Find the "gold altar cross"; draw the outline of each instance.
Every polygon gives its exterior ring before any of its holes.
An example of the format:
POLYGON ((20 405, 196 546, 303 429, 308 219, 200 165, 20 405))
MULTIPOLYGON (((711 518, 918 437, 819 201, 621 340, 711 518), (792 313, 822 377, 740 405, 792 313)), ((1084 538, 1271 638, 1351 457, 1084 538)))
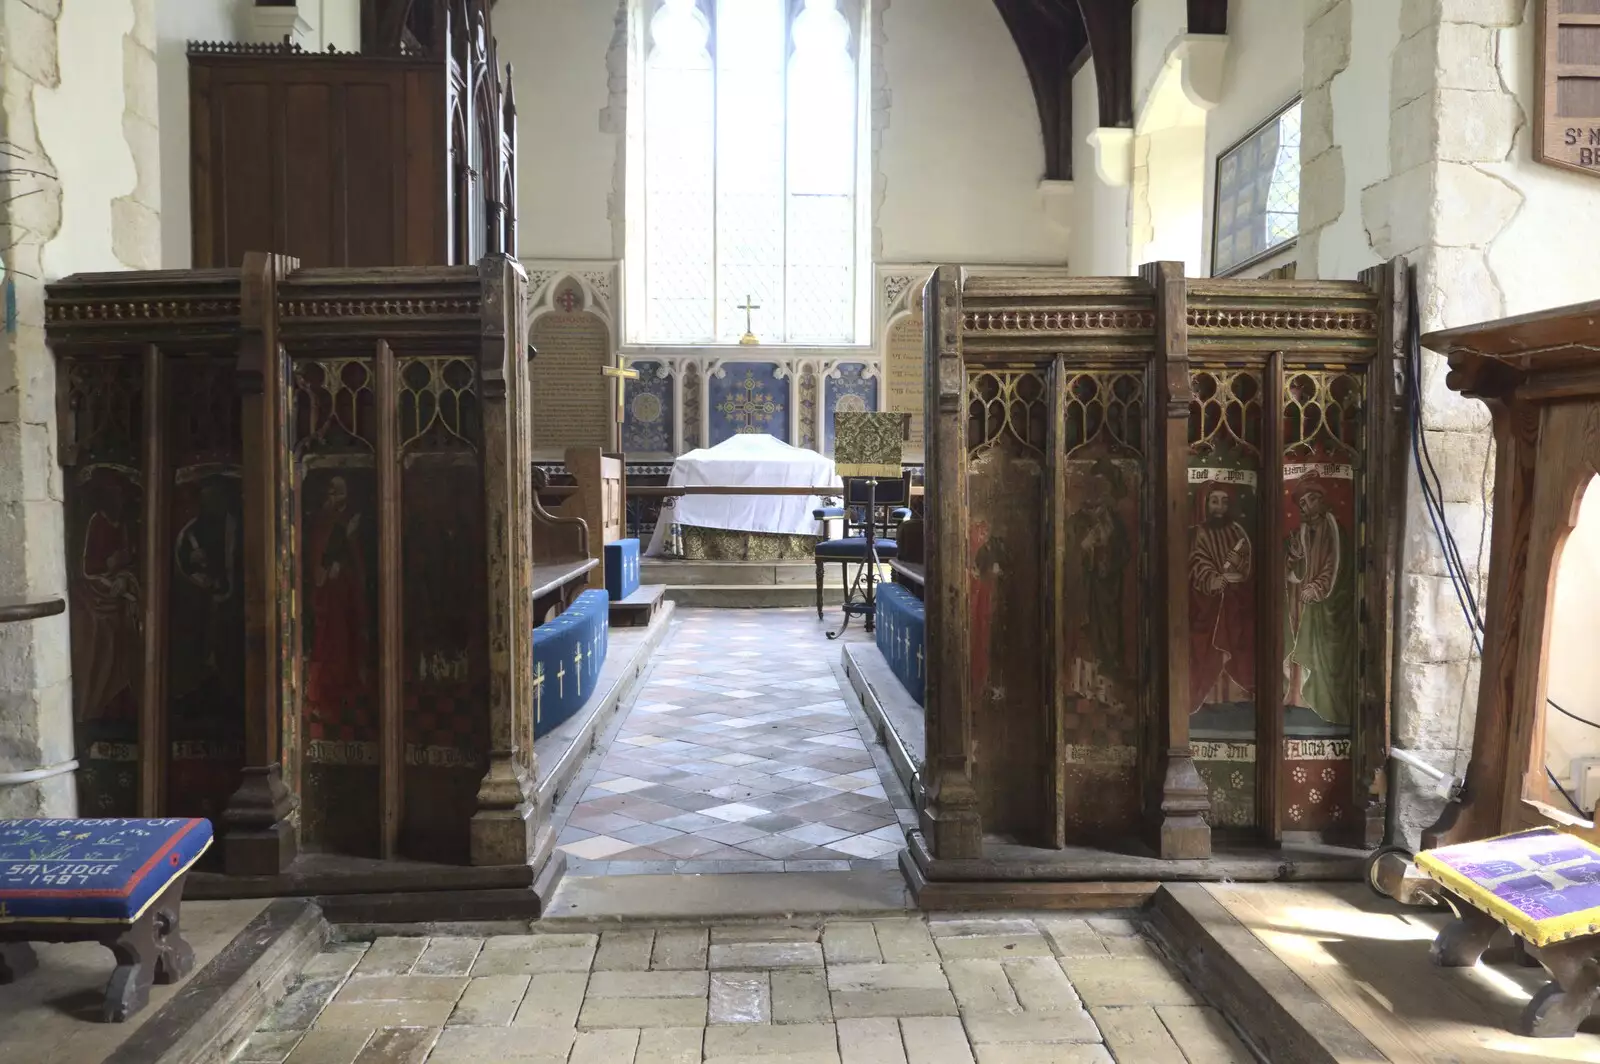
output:
POLYGON ((754 304, 751 296, 747 294, 745 304, 736 307, 746 312, 747 320, 746 332, 739 342, 743 345, 757 345, 759 341, 753 332, 752 319, 752 312, 756 309, 761 309, 761 305, 754 304))
POLYGON ((628 369, 627 358, 619 352, 616 357, 618 365, 602 367, 602 375, 615 381, 614 446, 617 451, 622 451, 621 431, 626 417, 626 399, 625 395, 626 381, 640 379, 638 370, 628 369))

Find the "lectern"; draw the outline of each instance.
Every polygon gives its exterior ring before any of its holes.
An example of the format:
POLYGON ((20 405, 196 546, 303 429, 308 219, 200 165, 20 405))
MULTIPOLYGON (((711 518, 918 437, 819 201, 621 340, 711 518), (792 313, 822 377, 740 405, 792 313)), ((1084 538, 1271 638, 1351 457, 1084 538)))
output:
POLYGON ((1472 754, 1463 790, 1424 837, 1425 849, 1552 824, 1596 842, 1600 837, 1591 821, 1581 819, 1558 791, 1545 767, 1550 651, 1556 578, 1564 545, 1576 525, 1583 496, 1600 471, 1600 303, 1595 301, 1423 336, 1422 345, 1449 357, 1448 387, 1485 403, 1491 411, 1496 453, 1492 539, 1481 676, 1472 754))

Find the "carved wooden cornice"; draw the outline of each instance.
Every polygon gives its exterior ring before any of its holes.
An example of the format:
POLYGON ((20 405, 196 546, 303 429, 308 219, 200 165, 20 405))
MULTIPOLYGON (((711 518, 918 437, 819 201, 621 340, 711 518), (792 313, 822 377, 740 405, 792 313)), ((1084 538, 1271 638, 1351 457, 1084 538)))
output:
POLYGON ((1154 311, 1113 309, 1093 310, 1068 310, 1033 309, 1029 310, 967 311, 963 319, 963 331, 980 333, 997 332, 1149 332, 1155 325, 1154 311))

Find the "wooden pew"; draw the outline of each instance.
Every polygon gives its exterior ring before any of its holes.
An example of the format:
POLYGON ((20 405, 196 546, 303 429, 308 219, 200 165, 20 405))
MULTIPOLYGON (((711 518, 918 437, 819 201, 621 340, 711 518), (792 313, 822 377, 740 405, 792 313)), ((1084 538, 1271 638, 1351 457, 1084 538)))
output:
POLYGON ((898 550, 897 557, 890 561, 894 582, 905 587, 918 599, 922 599, 925 579, 924 530, 923 517, 911 517, 900 524, 897 536, 898 550))
POLYGON ((588 571, 588 588, 604 590, 605 576, 602 560, 605 544, 626 537, 626 472, 622 455, 605 454, 599 447, 570 447, 565 452, 566 469, 576 482, 576 491, 565 499, 556 512, 560 517, 581 519, 589 531, 587 554, 598 563, 588 571))
POLYGON ((598 550, 590 548, 592 539, 586 521, 581 517, 567 513, 568 507, 564 505, 555 514, 546 509, 540 500, 539 493, 547 488, 549 482, 543 471, 535 467, 531 470, 533 491, 530 495, 533 569, 532 592, 534 610, 533 623, 536 628, 566 609, 582 591, 590 586, 590 574, 600 569, 598 550))

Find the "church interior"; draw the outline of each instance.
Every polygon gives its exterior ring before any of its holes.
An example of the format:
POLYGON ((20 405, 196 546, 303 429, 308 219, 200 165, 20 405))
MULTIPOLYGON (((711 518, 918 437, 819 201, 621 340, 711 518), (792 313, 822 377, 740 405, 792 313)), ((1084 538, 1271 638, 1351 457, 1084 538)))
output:
POLYGON ((1600 242, 1600 0, 0 0, 0 273, 0 1064, 915 1064, 1600 1061, 1600 683, 1592 602, 1600 583, 1600 242))

